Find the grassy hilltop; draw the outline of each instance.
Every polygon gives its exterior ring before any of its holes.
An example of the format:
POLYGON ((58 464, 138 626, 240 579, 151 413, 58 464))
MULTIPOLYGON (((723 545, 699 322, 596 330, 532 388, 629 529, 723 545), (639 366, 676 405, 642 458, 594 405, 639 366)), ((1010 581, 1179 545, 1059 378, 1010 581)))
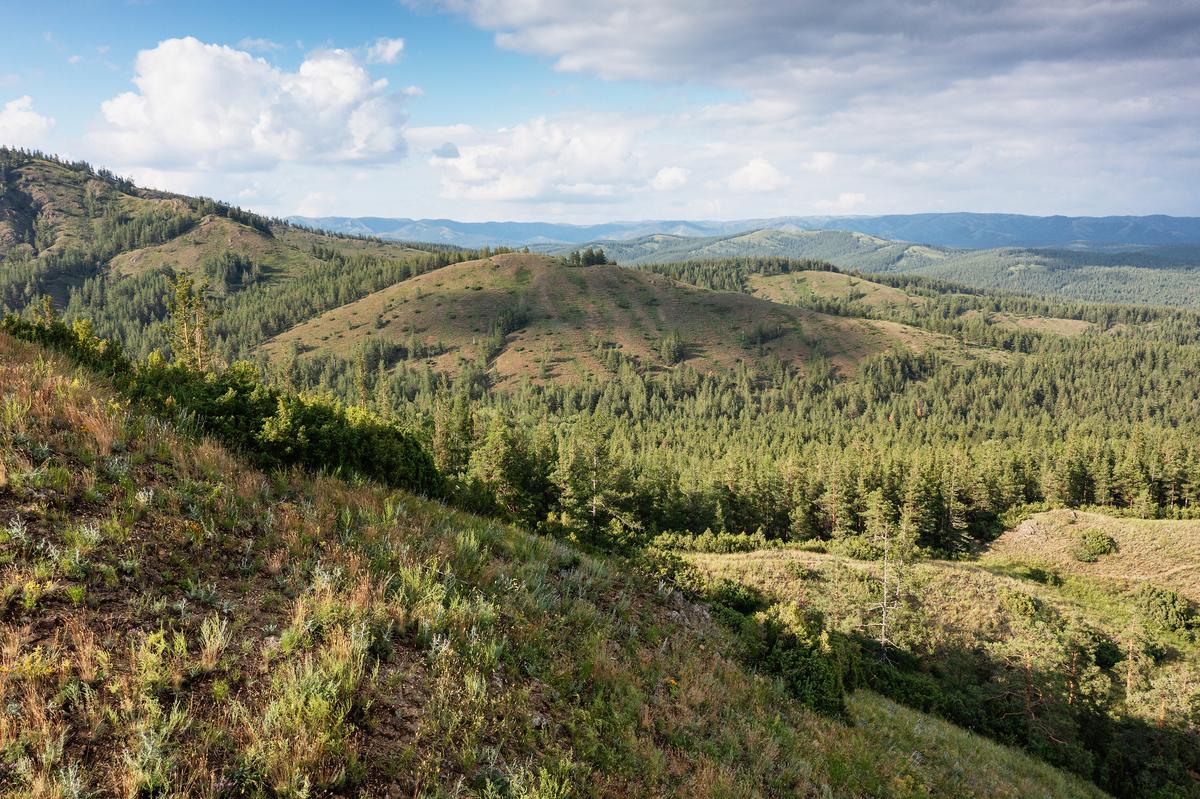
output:
POLYGON ((497 385, 523 378, 578 382, 588 375, 613 371, 613 353, 649 372, 684 364, 703 372, 733 373, 740 363, 760 367, 770 359, 804 371, 806 362, 818 355, 851 374, 863 360, 897 347, 912 352, 937 352, 951 358, 967 356, 970 351, 947 336, 887 321, 838 317, 735 293, 707 291, 656 275, 609 265, 575 268, 548 256, 514 253, 444 267, 346 304, 280 334, 266 348, 276 357, 290 348, 309 353, 349 357, 367 341, 415 342, 432 353, 426 361, 438 371, 454 373, 462 362, 475 362, 494 372, 497 385))

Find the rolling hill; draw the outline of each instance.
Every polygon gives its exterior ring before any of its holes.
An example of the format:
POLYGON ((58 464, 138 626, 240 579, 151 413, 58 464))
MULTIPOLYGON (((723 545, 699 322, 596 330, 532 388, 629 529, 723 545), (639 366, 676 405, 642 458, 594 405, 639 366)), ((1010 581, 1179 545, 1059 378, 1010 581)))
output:
POLYGON ((73 289, 78 289, 88 278, 141 276, 164 268, 216 282, 219 262, 237 259, 256 267, 256 284, 260 287, 319 268, 326 268, 330 255, 409 259, 430 255, 407 246, 350 238, 324 236, 213 201, 138 188, 129 182, 81 164, 0 148, 0 306, 19 308, 47 292, 65 306, 73 289))
MULTIPOLYGON (((879 315, 886 318, 901 319, 909 317, 918 319, 930 312, 933 304, 930 295, 916 293, 851 274, 827 270, 796 270, 781 274, 752 274, 746 278, 746 291, 754 296, 777 303, 809 307, 825 302, 833 302, 846 309, 866 315, 879 315)), ((1098 329, 1095 323, 1080 319, 992 311, 975 308, 963 312, 957 317, 964 321, 980 319, 992 328, 1033 331, 1063 336, 1078 335, 1098 329)), ((943 298, 959 297, 966 301, 968 296, 942 293, 943 298)))
POLYGON ((433 354, 425 360, 439 371, 456 372, 463 363, 481 363, 493 370, 498 384, 526 378, 544 381, 575 382, 590 374, 613 373, 616 364, 630 358, 640 371, 669 369, 677 360, 700 371, 734 372, 739 362, 762 366, 772 358, 803 371, 807 361, 818 355, 849 374, 865 358, 895 348, 918 352, 934 350, 954 359, 979 354, 942 335, 892 322, 832 316, 735 293, 705 291, 653 274, 608 265, 577 268, 545 255, 513 253, 452 265, 391 286, 313 318, 277 336, 267 347, 276 356, 292 348, 307 353, 328 353, 349 357, 367 340, 404 345, 413 340, 433 354), (678 340, 677 356, 664 355, 664 341, 678 340))

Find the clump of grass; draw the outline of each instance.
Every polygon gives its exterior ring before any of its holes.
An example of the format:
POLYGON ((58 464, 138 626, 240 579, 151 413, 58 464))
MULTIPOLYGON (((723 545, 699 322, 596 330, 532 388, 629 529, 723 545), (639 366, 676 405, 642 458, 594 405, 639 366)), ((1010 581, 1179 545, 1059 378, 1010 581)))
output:
POLYGON ((231 634, 227 621, 214 614, 206 619, 202 624, 200 634, 201 649, 199 655, 199 667, 202 672, 210 672, 216 669, 222 654, 231 641, 231 634))
POLYGON ((174 748, 175 740, 184 734, 190 725, 191 720, 186 709, 175 703, 169 712, 164 711, 157 702, 151 700, 143 703, 141 715, 131 724, 131 740, 123 755, 124 772, 122 776, 123 786, 127 796, 157 796, 170 794, 176 763, 174 748))
POLYGON ((342 785, 350 778, 357 758, 354 742, 354 728, 350 716, 359 698, 359 688, 367 674, 366 663, 369 635, 364 625, 346 629, 340 626, 331 632, 325 645, 316 653, 311 653, 281 669, 273 681, 269 698, 260 716, 253 718, 246 727, 249 740, 246 750, 248 764, 261 774, 276 793, 283 796, 303 796, 314 790, 342 785))

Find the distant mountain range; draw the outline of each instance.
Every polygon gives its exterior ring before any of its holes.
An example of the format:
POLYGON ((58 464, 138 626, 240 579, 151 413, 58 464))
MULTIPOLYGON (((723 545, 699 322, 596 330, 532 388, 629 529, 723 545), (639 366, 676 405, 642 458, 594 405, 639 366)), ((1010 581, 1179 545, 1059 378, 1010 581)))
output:
POLYGON ((1200 217, 1142 216, 1079 217, 978 213, 925 213, 915 214, 852 217, 804 216, 718 221, 659 220, 613 222, 591 225, 577 225, 536 222, 463 222, 447 219, 420 219, 369 217, 289 217, 292 222, 332 232, 373 236, 388 240, 434 242, 464 246, 582 244, 600 240, 622 241, 657 235, 689 237, 718 237, 764 229, 788 232, 823 230, 855 232, 895 241, 965 249, 987 249, 1003 247, 1052 247, 1094 249, 1115 249, 1200 243, 1200 217))

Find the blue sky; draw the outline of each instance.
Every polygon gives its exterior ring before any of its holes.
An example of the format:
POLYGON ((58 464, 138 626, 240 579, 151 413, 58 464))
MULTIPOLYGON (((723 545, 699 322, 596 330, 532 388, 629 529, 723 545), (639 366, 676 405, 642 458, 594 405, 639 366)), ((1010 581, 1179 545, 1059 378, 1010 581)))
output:
POLYGON ((578 221, 967 210, 1081 214, 1142 213, 1200 214, 1200 87, 1200 7, 1192 1, 1094 3, 1083 0, 986 0, 973 4, 864 0, 856 2, 669 0, 427 0, 343 3, 93 2, 0 3, 7 28, 0 56, 0 141, 81 157, 157 187, 220 197, 269 213, 288 213, 578 221))

